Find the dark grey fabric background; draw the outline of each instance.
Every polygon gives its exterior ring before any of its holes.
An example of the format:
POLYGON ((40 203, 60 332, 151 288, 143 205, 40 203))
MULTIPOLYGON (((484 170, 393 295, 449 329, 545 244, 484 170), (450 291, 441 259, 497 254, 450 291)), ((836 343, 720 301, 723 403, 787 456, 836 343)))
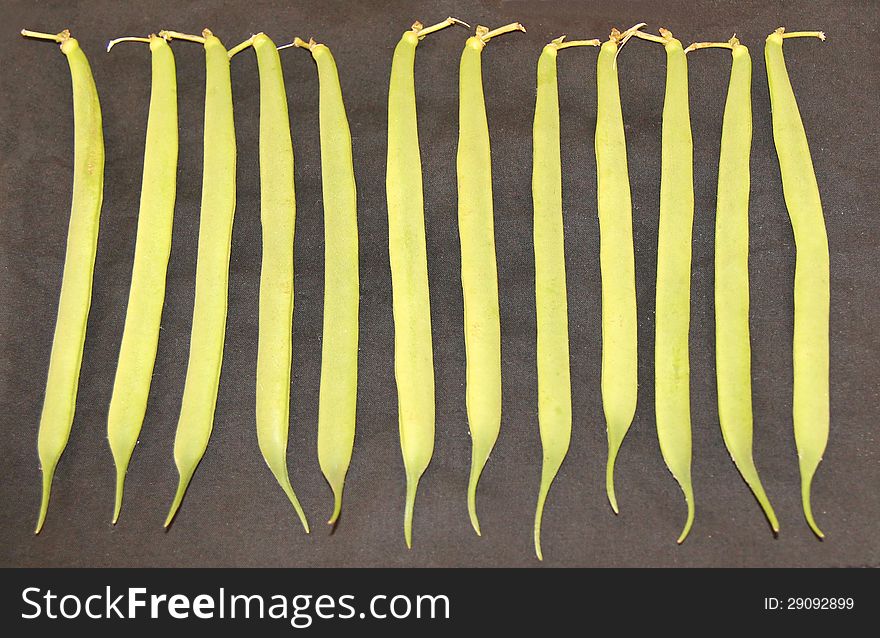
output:
POLYGON ((880 566, 877 429, 880 296, 871 291, 878 278, 878 8, 875 2, 672 1, 668 2, 291 2, 252 0, 245 2, 3 2, 2 12, 0 114, 0 452, 4 468, 0 489, 0 565, 11 566, 535 566, 531 532, 541 456, 537 426, 530 154, 536 62, 542 46, 555 36, 606 37, 610 28, 642 21, 669 28, 684 42, 740 36, 754 58, 751 271, 756 461, 783 528, 776 540, 725 451, 718 426, 714 375, 713 276, 714 208, 721 121, 730 56, 719 50, 689 54, 696 181, 691 342, 694 472, 697 506, 696 526, 683 547, 674 543, 686 515, 681 493, 662 462, 654 429, 652 351, 664 55, 657 45, 633 40, 619 57, 634 207, 641 355, 639 410, 617 465, 620 516, 612 515, 604 493, 605 436, 600 397, 600 296, 594 143, 596 50, 572 49, 559 56, 574 423, 571 451, 550 494, 544 524, 546 566, 880 566), (207 25, 230 47, 261 29, 280 43, 309 35, 331 46, 338 63, 352 131, 359 195, 362 295, 358 428, 341 521, 333 534, 325 526, 332 499, 317 464, 315 448, 322 317, 323 251, 316 71, 307 52, 283 52, 296 160, 297 214, 293 381, 289 459, 292 481, 314 528, 307 537, 260 455, 253 430, 260 242, 258 159, 258 77, 254 55, 246 52, 232 62, 238 148, 238 204, 233 237, 226 349, 213 437, 174 526, 166 534, 161 526, 177 482, 172 450, 188 351, 201 182, 204 55, 199 45, 176 42, 180 117, 179 188, 163 325, 147 417, 131 464, 121 522, 111 528, 114 469, 105 437, 106 416, 123 324, 134 245, 151 70, 147 47, 127 44, 105 54, 107 39, 169 28, 197 33, 207 25), (393 46, 415 19, 431 24, 449 15, 492 27, 519 19, 529 31, 493 40, 484 53, 484 79, 492 143, 503 344, 503 426, 479 488, 483 538, 475 537, 467 520, 465 493, 470 451, 463 392, 465 373, 456 214, 457 64, 467 31, 453 28, 429 37, 418 49, 416 73, 424 178, 437 392, 437 450, 418 492, 412 552, 402 542, 404 476, 398 445, 384 179, 387 86, 393 46), (814 509, 828 540, 817 542, 803 520, 791 419, 791 346, 794 249, 773 144, 762 49, 765 36, 780 24, 792 29, 825 29, 830 39, 790 41, 785 48, 822 192, 832 253, 831 438, 814 485, 814 509), (68 70, 56 47, 18 37, 21 27, 54 31, 70 27, 91 61, 103 108, 106 149, 106 184, 92 305, 73 432, 57 473, 45 531, 32 535, 40 495, 36 435, 52 338, 69 211, 73 130, 68 70))

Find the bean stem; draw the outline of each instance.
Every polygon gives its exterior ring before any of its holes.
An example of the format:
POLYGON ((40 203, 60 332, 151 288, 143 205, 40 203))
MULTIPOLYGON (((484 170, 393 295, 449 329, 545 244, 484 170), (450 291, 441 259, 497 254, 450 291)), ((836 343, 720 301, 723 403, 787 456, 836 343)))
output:
POLYGON ((207 37, 211 34, 210 30, 205 29, 202 36, 193 35, 170 30, 161 30, 158 35, 168 40, 175 39, 189 41, 202 44, 205 44, 207 37))
POLYGON ((432 33, 453 25, 462 26, 469 29, 470 25, 456 18, 448 17, 444 21, 428 27, 423 27, 420 22, 414 22, 412 29, 415 32, 419 39, 423 39, 426 36, 432 33))
POLYGON ((57 43, 62 43, 70 39, 71 39, 70 31, 66 29, 56 34, 53 34, 23 29, 19 32, 22 36, 37 39, 53 41, 57 43))
POLYGON ((526 32, 525 26, 517 22, 505 25, 492 30, 490 30, 486 27, 482 26, 476 26, 476 36, 484 43, 489 42, 492 38, 515 31, 526 32))
POLYGON ((151 37, 146 37, 126 36, 110 40, 107 45, 106 51, 109 53, 115 45, 124 42, 128 42, 151 43, 151 37))

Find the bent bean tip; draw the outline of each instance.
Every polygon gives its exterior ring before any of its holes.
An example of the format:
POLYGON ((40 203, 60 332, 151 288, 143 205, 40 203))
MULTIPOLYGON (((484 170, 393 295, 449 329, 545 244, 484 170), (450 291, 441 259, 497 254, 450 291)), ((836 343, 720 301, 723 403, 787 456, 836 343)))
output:
POLYGON ((772 532, 775 537, 779 537, 780 527, 778 520, 775 515, 775 514, 772 510, 768 513, 768 517, 772 532))
POLYGON ((689 512, 685 526, 676 541, 677 545, 682 545, 688 536, 691 530, 693 522, 693 514, 689 512))
POLYGON ((471 523, 474 530, 477 535, 481 537, 481 531, 479 523, 475 513, 471 517, 471 523))
POLYGON ((467 502, 469 518, 472 526, 477 535, 481 537, 481 533, 476 506, 476 491, 479 478, 479 472, 472 471, 467 492, 467 502))
POLYGON ((606 467, 606 492, 608 500, 612 510, 615 515, 619 514, 619 510, 615 492, 614 475, 614 466, 617 453, 617 448, 611 446, 606 467))
POLYGON ((406 510, 405 518, 404 523, 404 535, 407 549, 412 549, 412 506, 408 504, 406 510))
MULTIPOLYGON (((614 484, 613 479, 613 474, 609 474, 608 480, 606 484, 606 491, 608 500, 611 508, 614 514, 617 515, 619 514, 619 509, 616 497, 614 484)), ((609 468, 609 472, 613 472, 613 469, 609 468)))
POLYGON ((341 495, 335 495, 334 502, 334 508, 332 513, 330 517, 326 523, 331 526, 335 526, 339 519, 341 512, 342 501, 341 500, 341 495))
POLYGON ((825 535, 822 531, 818 526, 813 517, 811 513, 807 517, 807 521, 810 528, 820 541, 825 539, 825 535))
POLYGON ((481 536, 481 531, 476 508, 476 502, 475 487, 473 491, 469 490, 468 497, 468 511, 471 524, 477 536, 481 536))
POLYGON ((687 516, 686 521, 681 533, 676 542, 679 546, 686 540, 692 528, 695 516, 695 512, 693 496, 689 488, 686 490, 687 516))

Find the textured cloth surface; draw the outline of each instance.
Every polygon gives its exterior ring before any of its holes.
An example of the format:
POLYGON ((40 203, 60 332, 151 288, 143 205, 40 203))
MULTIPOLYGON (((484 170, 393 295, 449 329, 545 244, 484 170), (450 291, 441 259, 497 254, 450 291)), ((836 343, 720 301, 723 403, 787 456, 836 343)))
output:
POLYGON ((536 63, 543 44, 565 32, 572 38, 601 37, 639 21, 668 28, 683 41, 740 39, 752 52, 754 125, 750 257, 756 464, 783 528, 776 539, 724 448, 717 420, 713 303, 714 208, 721 123, 730 65, 729 53, 715 49, 688 54, 695 179, 691 344, 693 448, 696 524, 683 547, 674 543, 686 516, 683 498, 660 457, 653 412, 654 300, 665 54, 656 44, 633 40, 618 56, 633 200, 639 326, 640 382, 637 416, 616 464, 620 516, 612 515, 603 489, 606 445, 600 394, 600 284, 594 147, 596 49, 562 51, 559 70, 574 423, 571 450, 549 495, 543 529, 545 564, 552 566, 851 566, 880 564, 877 436, 880 296, 869 291, 878 278, 878 120, 877 9, 873 2, 672 1, 668 2, 286 2, 101 2, 4 2, 0 54, 0 391, 0 506, 0 566, 535 566, 531 530, 542 459, 537 424, 531 185, 531 139, 536 63), (105 54, 107 39, 167 29, 196 32, 207 26, 230 47, 261 29, 281 45, 297 35, 329 44, 337 60, 352 133, 358 190, 362 286, 358 427, 341 520, 333 533, 324 525, 333 503, 316 458, 324 257, 316 69, 307 51, 282 51, 294 142, 297 196, 294 343, 289 461, 292 481, 313 526, 307 537, 260 455, 255 436, 254 409, 260 245, 258 146, 258 75, 254 53, 243 51, 231 63, 238 146, 238 202, 233 236, 226 347, 213 436, 172 529, 161 530, 177 481, 172 452, 188 353, 201 183, 205 54, 197 44, 174 42, 179 84, 180 154, 178 194, 164 318, 146 420, 130 466, 121 522, 110 527, 115 471, 106 439, 106 419, 123 325, 133 256, 150 85, 150 61, 147 46, 126 43, 105 54), (465 365, 456 198, 458 60, 468 32, 456 27, 434 34, 417 47, 416 80, 423 169, 437 392, 436 450, 416 502, 413 551, 403 543, 404 474, 398 444, 384 175, 388 81, 393 47, 414 19, 430 25, 450 15, 492 27, 519 19, 529 30, 493 39, 482 56, 492 153, 503 350, 503 418, 501 434, 477 493, 483 538, 471 531, 464 498, 471 454, 464 402, 465 365), (828 539, 817 542, 803 520, 791 418, 792 291, 795 253, 773 143, 763 52, 764 37, 778 27, 826 30, 829 41, 789 40, 784 48, 820 183, 831 249, 831 436, 813 487, 813 510, 828 539), (47 523, 41 536, 32 535, 40 495, 36 438, 57 305, 69 213, 73 137, 69 74, 56 47, 16 36, 21 27, 54 31, 69 27, 91 61, 102 105, 106 146, 106 184, 91 309, 73 432, 56 474, 47 523))

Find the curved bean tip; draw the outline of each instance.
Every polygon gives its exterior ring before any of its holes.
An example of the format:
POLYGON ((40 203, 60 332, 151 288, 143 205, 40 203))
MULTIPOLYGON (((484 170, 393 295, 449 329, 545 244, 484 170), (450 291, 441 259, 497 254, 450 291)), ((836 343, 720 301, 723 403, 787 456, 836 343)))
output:
POLYGON ((804 514, 807 522, 810 528, 813 532, 820 540, 824 539, 825 535, 819 527, 814 518, 811 505, 810 490, 812 477, 802 479, 802 498, 804 514))
POLYGON ((329 525, 334 529, 340 517, 341 511, 342 501, 341 494, 337 494, 334 490, 334 509, 327 523, 329 525))
POLYGON ((541 549, 541 520, 543 517, 543 508, 541 503, 539 503, 537 512, 535 512, 535 530, 534 534, 535 544, 535 556, 537 556, 539 560, 544 560, 544 553, 541 549))
POLYGON ((686 521, 681 533, 676 542, 679 546, 686 540, 691 530, 694 520, 694 511, 693 498, 688 495, 686 499, 687 501, 688 512, 686 521))
POLYGON ((476 485, 474 484, 472 488, 469 489, 468 494, 468 509, 470 521, 475 533, 479 536, 481 536, 481 531, 476 508, 476 485))
POLYGON ((38 518, 34 533, 35 535, 40 533, 44 525, 46 519, 51 492, 51 485, 54 472, 54 465, 48 471, 44 465, 43 470, 42 491, 40 507, 38 518))
POLYGON ((613 476, 613 468, 609 468, 610 473, 608 479, 606 482, 606 492, 609 503, 614 515, 619 515, 619 509, 616 497, 613 476))

